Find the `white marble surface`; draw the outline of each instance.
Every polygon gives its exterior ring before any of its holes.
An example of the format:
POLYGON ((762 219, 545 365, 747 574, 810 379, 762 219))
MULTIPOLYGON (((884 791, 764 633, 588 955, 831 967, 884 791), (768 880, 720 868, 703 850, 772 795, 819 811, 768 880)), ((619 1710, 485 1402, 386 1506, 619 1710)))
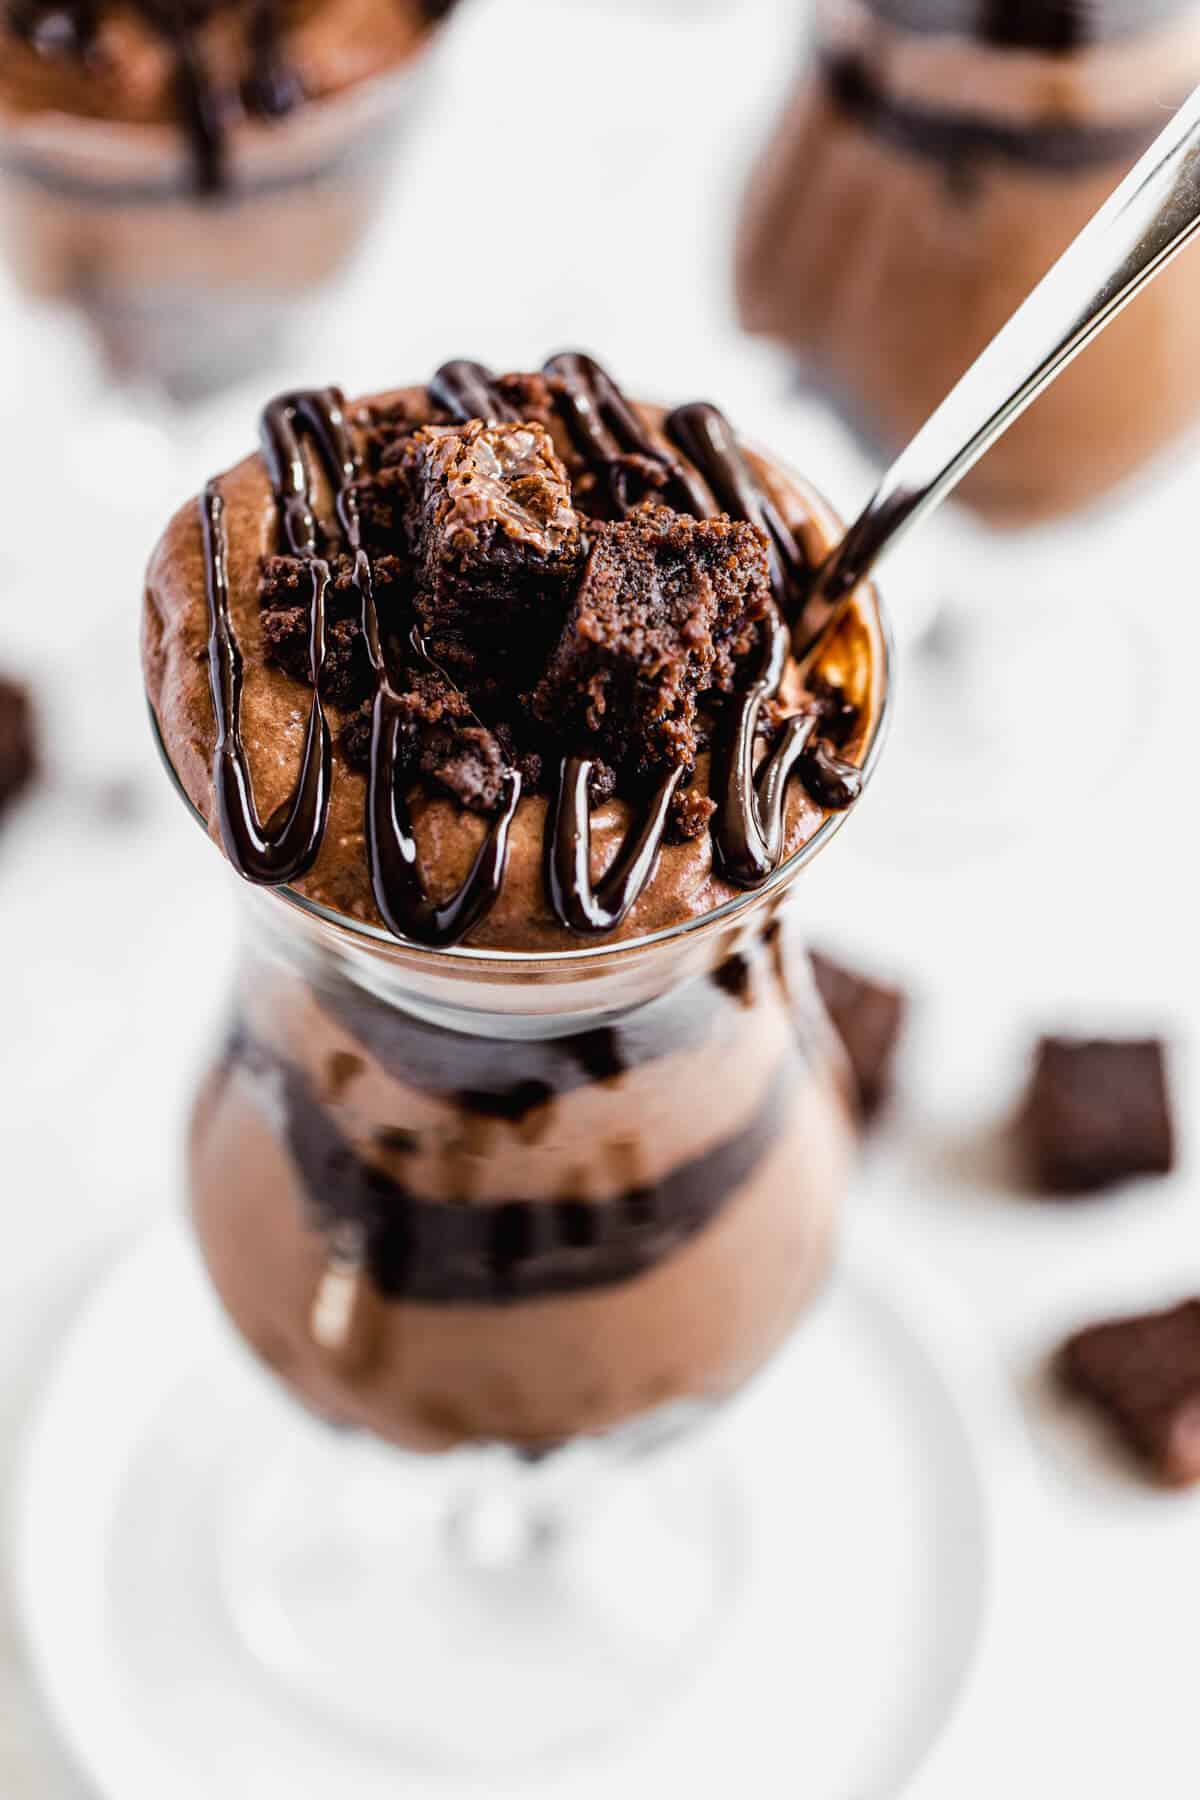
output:
MULTIPOLYGON (((1200 470, 1181 459, 1152 495, 1043 544, 1005 592, 1020 653, 976 674, 981 716, 1037 653, 1039 612, 1067 592, 1128 664, 1138 726, 1123 757, 1112 758, 1111 711, 1095 693, 1061 743, 1053 710, 1039 710, 1025 730, 1062 764, 1055 794, 1029 776, 1018 820, 955 832, 930 815, 907 846, 891 821, 903 749, 803 898, 819 934, 904 976, 922 997, 905 1053, 903 1102, 871 1156, 856 1205, 878 1209, 915 1255, 959 1287, 1025 1403, 1043 1470, 1046 1518, 1066 1528, 1029 1621, 1030 1678, 997 1695, 980 1728, 972 1800, 1008 1793, 1194 1794, 1194 1654, 1200 1501, 1145 1492, 1048 1402, 1038 1369, 1065 1327, 1116 1306, 1166 1301, 1200 1282, 1195 1179, 1200 991, 1195 960, 1194 707, 1186 683, 1198 649, 1191 530, 1200 470), (1076 1209, 1042 1207, 1006 1185, 998 1129, 1014 1101, 1033 1032, 1080 1022, 1172 1031, 1184 1153, 1179 1176, 1076 1209), (1108 772, 1099 786, 1085 778, 1099 756, 1108 772)), ((45 1361, 85 1287, 118 1245, 178 1200, 181 1129, 190 1088, 223 1003, 232 911, 226 875, 172 798, 149 750, 135 663, 140 566, 165 508, 249 440, 259 388, 186 427, 173 454, 113 403, 67 404, 89 385, 82 351, 61 321, 35 321, 7 294, 0 295, 0 413, 5 514, 0 540, 0 665, 29 672, 43 707, 48 779, 0 837, 0 1186, 8 1235, 0 1270, 0 1480, 5 1498, 45 1361), (145 470, 144 495, 131 501, 113 473, 133 464, 145 470), (63 518, 57 500, 87 478, 93 498, 63 518)), ((816 411, 784 406, 785 380, 771 358, 739 341, 728 310, 725 261, 731 209, 746 154, 789 67, 796 8, 779 0, 662 11, 689 19, 686 33, 621 0, 479 0, 462 27, 383 235, 287 372, 356 386, 417 375, 452 352, 520 365, 573 342, 597 348, 635 389, 666 395, 709 394, 851 506, 865 495, 865 475, 816 411), (564 166, 545 165, 545 145, 558 142, 564 166), (502 102, 501 132, 479 125, 502 102)), ((8 1800, 78 1800, 88 1789, 67 1770, 31 1694, 10 1610, 0 1598, 0 1793, 8 1800)), ((1059 642, 1063 682, 1086 685, 1095 658, 1059 642)), ((995 596, 997 560, 977 542, 972 576, 995 596)), ((897 732, 912 742, 928 724, 901 708, 897 732)))

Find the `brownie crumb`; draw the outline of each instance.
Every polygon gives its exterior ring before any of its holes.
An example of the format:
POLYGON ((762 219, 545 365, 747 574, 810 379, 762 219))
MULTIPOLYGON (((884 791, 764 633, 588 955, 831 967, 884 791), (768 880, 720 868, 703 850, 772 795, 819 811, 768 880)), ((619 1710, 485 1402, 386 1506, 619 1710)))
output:
MULTIPOLYGON (((371 671, 359 624, 356 620, 345 619, 326 622, 325 651, 319 689, 323 699, 344 710, 350 710, 360 703, 371 682, 371 671)), ((264 661, 301 681, 310 679, 309 645, 310 615, 307 606, 264 611, 261 616, 264 661)))
POLYGON ((861 720, 861 708, 849 698, 844 689, 823 676, 819 671, 808 678, 808 687, 817 708, 820 735, 837 749, 844 748, 856 731, 861 720))
POLYGON ((0 675, 0 815, 11 805, 32 780, 36 767, 35 725, 32 705, 28 688, 0 675))
POLYGON ((908 1008, 907 997, 898 989, 882 984, 817 952, 811 952, 811 962, 818 991, 846 1051, 851 1066, 863 1121, 868 1123, 881 1111, 891 1092, 895 1053, 908 1008))
MULTIPOLYGON (((398 695, 395 703, 400 717, 400 767, 410 779, 420 777, 453 797, 464 809, 483 814, 494 812, 501 800, 505 777, 512 765, 498 736, 478 721, 464 695, 439 672, 423 670, 394 677, 398 695)), ((351 766, 363 772, 369 764, 373 706, 368 701, 349 719, 339 735, 339 748, 351 766)))
POLYGON ((337 745, 346 762, 358 772, 365 773, 369 767, 372 735, 373 704, 368 699, 359 707, 344 724, 337 737, 337 745))
POLYGON ((1037 1047, 1033 1074, 1019 1126, 1033 1178, 1045 1194, 1067 1198, 1097 1193, 1135 1177, 1168 1174, 1174 1165, 1174 1132, 1164 1045, 1158 1040, 1089 1040, 1047 1037, 1037 1047))
POLYGON ((544 427, 535 422, 487 425, 476 420, 460 428, 425 427, 405 441, 398 471, 404 483, 408 543, 416 566, 415 610, 431 656, 456 676, 462 672, 468 683, 486 663, 537 665, 559 632, 581 560, 582 544, 569 478, 544 427))
MULTIPOLYGON (((264 558, 260 573, 259 594, 264 661, 307 685, 310 681, 309 639, 313 597, 313 571, 310 563, 291 555, 275 555, 264 558)), ((326 595, 325 653, 320 686, 322 699, 349 713, 362 705, 371 692, 374 679, 361 629, 362 598, 355 581, 353 560, 346 555, 333 559, 326 595)), ((411 578, 406 564, 399 557, 384 555, 372 561, 373 591, 385 640, 402 631, 411 614, 411 578)))
POLYGON ((1161 1482, 1177 1487, 1200 1483, 1200 1299, 1192 1299, 1170 1310, 1103 1323, 1082 1330, 1067 1341, 1059 1356, 1059 1374, 1068 1388, 1094 1402, 1145 1467, 1161 1482))
POLYGON ((695 787, 682 787, 677 789, 672 801, 667 832, 669 841, 681 843, 700 838, 708 829, 717 809, 716 804, 708 794, 695 787))
POLYGON ((624 521, 594 527, 586 567, 562 635, 533 698, 533 714, 565 737, 619 767, 642 772, 694 763, 703 736, 697 703, 702 695, 731 688, 739 661, 755 646, 771 594, 766 540, 756 527, 724 518, 701 520, 653 506, 624 521))

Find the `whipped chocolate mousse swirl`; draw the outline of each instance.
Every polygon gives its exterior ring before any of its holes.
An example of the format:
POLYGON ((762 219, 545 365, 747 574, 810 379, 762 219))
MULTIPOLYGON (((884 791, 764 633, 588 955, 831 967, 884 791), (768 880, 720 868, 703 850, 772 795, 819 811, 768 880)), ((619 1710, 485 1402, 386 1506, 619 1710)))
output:
MULTIPOLYGON (((363 638, 373 677, 365 823, 372 889, 380 914, 395 936, 438 948, 459 942, 493 905, 504 881, 509 831, 522 794, 522 775, 510 765, 501 777, 499 799, 473 864, 458 891, 439 905, 428 898, 403 794, 405 713, 388 669, 356 489, 362 463, 336 389, 286 394, 265 409, 261 444, 289 553, 304 565, 310 578, 308 664, 313 693, 299 775, 289 802, 264 826, 256 815, 240 733, 242 661, 230 625, 224 517, 219 483, 209 483, 202 504, 210 632, 210 683, 218 731, 214 762, 220 828, 231 862, 250 881, 275 885, 295 880, 313 866, 325 832, 330 799, 331 737, 319 689, 326 656, 326 601, 333 576, 320 545, 339 536, 352 561, 363 638), (302 443, 308 436, 334 493, 335 529, 327 532, 317 524, 302 443)), ((713 756, 714 841, 721 872, 736 885, 751 889, 765 882, 782 860, 786 794, 793 775, 826 810, 848 808, 861 792, 862 772, 821 737, 822 713, 818 702, 784 722, 774 747, 755 765, 764 707, 778 696, 792 647, 789 626, 803 597, 807 563, 794 535, 757 478, 723 415, 709 405, 684 406, 666 419, 667 446, 655 441, 609 375, 587 356, 555 356, 544 369, 559 415, 617 519, 634 518, 648 498, 705 521, 724 513, 761 531, 769 548, 772 601, 760 628, 763 648, 718 730, 713 756)), ((657 780, 602 880, 592 880, 591 800, 598 758, 571 752, 562 757, 548 823, 545 879, 555 914, 574 933, 598 935, 618 927, 653 875, 685 766, 679 761, 657 780)), ((458 360, 440 368, 428 390, 433 403, 460 424, 522 425, 523 417, 482 364, 458 360)), ((404 654, 412 668, 450 686, 452 678, 412 625, 404 654)))

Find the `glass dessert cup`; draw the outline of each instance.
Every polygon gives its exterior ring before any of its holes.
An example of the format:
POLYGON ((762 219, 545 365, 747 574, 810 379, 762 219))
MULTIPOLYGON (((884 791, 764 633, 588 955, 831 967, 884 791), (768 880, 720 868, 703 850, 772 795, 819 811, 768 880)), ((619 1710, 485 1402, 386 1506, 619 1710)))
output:
POLYGON ((84 316, 112 379, 175 401, 193 401, 247 375, 268 360, 357 250, 385 202, 397 148, 424 98, 431 51, 426 47, 399 68, 340 94, 311 101, 282 122, 244 122, 231 137, 229 187, 212 195, 198 192, 188 145, 175 125, 137 125, 58 114, 0 116, 0 237, 19 284, 32 300, 69 306, 84 316))
MULTIPOLYGON (((910 437, 1139 156, 1168 112, 1200 78, 1200 7, 1176 0, 1135 8, 1107 0, 1070 8, 1049 0, 1014 10, 918 5, 911 0, 828 0, 820 9, 815 58, 753 179, 736 250, 739 305, 746 326, 784 346, 872 455, 886 459, 910 437)), ((1042 751, 1036 722, 1053 717, 1066 742, 1094 741, 1099 716, 1115 757, 1080 757, 1073 786, 1105 784, 1145 720, 1138 669, 1146 638, 1120 601, 1124 576, 1135 582, 1129 517, 1150 498, 1146 477, 1200 417, 1199 262, 1185 256, 1013 428, 962 483, 963 507, 947 512, 937 553, 944 570, 939 616, 910 653, 891 778, 917 801, 897 848, 924 855, 941 841, 995 843, 1029 829, 1042 751)))
POLYGON ((786 1339, 826 1278, 855 1142, 844 1071, 786 901, 798 870, 843 822, 835 814, 764 890, 646 940, 543 955, 413 948, 296 897, 243 889, 244 948, 230 1036, 197 1101, 190 1148, 192 1218, 213 1283, 239 1333, 317 1420, 280 1413, 280 1442, 262 1445, 258 1468, 234 1472, 224 1583, 240 1632, 262 1665, 305 1700, 423 1760, 496 1763, 614 1732, 653 1705, 711 1640, 738 1566, 737 1508, 701 1429, 786 1339))
MULTIPOLYGON (((261 1667, 369 1739, 388 1738, 424 1760, 496 1764, 614 1732, 658 1698, 709 1641, 734 1561, 729 1500, 697 1462, 702 1424, 772 1356, 822 1284, 855 1140, 842 1065, 784 908, 800 872, 841 827, 877 763, 887 702, 889 644, 876 593, 863 585, 813 668, 794 649, 790 624, 840 527, 817 492, 739 440, 718 408, 695 402, 668 414, 627 398, 594 358, 565 352, 536 374, 446 362, 429 382, 349 404, 331 387, 278 397, 263 410, 261 451, 214 480, 168 524, 147 571, 142 644, 147 697, 176 786, 246 880, 246 948, 230 1034, 197 1104, 189 1158, 193 1217, 212 1283, 235 1328, 324 1428, 286 1423, 235 1488, 224 1568, 232 1612, 261 1667), (489 729, 480 715, 446 739, 467 698, 432 648, 469 684, 495 669, 495 619, 531 636, 512 696, 530 719, 551 695, 561 724, 537 728, 551 781, 523 794, 518 725, 488 823, 422 788, 404 718, 427 718, 422 769, 485 774, 489 729), (357 603, 372 721, 366 766, 330 727, 320 686, 332 568, 316 554, 322 541, 351 547, 338 578, 357 603), (711 736, 680 739, 669 776, 587 792, 605 744, 597 692, 640 744, 711 695, 711 736), (262 602, 301 583, 310 683, 275 665, 262 602), (588 660, 600 588, 617 587, 614 686, 588 660), (732 659, 723 707, 695 640, 732 659), (556 641, 542 644, 522 609, 562 607, 556 641), (571 499, 591 492, 617 516, 582 526, 571 499), (666 807, 686 772, 685 831, 669 839, 666 807), (679 505, 641 505, 637 473, 652 474, 679 505), (676 688, 639 711, 643 689, 666 666, 676 688), (394 519, 397 465, 421 518, 394 519), (403 645, 382 650, 388 587, 403 645)), ((359 726, 363 685, 338 688, 359 726)))

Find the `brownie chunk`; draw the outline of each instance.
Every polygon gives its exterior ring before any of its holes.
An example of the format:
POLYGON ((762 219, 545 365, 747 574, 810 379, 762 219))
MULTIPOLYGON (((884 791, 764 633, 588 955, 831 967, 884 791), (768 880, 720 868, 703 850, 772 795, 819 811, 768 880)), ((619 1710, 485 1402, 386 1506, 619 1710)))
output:
POLYGON ((35 735, 33 712, 28 689, 0 675, 0 815, 32 780, 36 764, 35 735))
POLYGON ((900 990, 878 982, 815 951, 810 956, 818 991, 847 1053, 854 1078, 862 1119, 867 1122, 876 1116, 890 1095, 892 1072, 896 1048, 907 1011, 908 1000, 900 990))
POLYGON ((1070 1338, 1060 1354, 1059 1371, 1067 1387, 1095 1402, 1137 1456, 1160 1480, 1175 1487, 1200 1483, 1200 1300, 1193 1299, 1165 1312, 1127 1318, 1090 1327, 1070 1338))
POLYGON ((584 573, 559 642, 533 698, 533 713, 581 751, 598 755, 618 766, 643 771, 694 764, 702 733, 697 702, 705 695, 730 689, 739 659, 753 647, 771 599, 767 542, 757 527, 723 518, 702 520, 652 506, 625 521, 595 526, 584 573))
POLYGON ((467 681, 485 664, 498 660, 537 666, 559 632, 581 561, 582 545, 568 476, 544 427, 535 421, 486 425, 476 420, 460 427, 427 427, 413 433, 402 445, 399 469, 405 486, 407 537, 416 568, 415 610, 431 656, 467 681))
POLYGON ((1035 1181, 1045 1193, 1067 1197, 1095 1193, 1134 1177, 1169 1173, 1174 1163, 1174 1136, 1164 1046, 1159 1040, 1111 1041, 1046 1038, 1038 1045, 1032 1079, 1021 1122, 1021 1132, 1035 1181))

